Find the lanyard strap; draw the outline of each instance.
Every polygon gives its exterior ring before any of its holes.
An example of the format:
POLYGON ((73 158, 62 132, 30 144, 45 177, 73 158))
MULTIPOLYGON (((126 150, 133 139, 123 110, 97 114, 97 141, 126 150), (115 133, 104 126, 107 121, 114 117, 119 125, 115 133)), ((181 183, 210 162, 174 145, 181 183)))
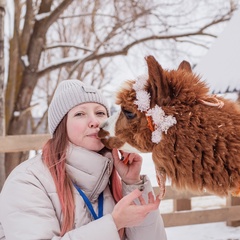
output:
POLYGON ((103 215, 103 192, 99 195, 98 200, 98 215, 96 214, 90 201, 83 191, 75 184, 74 185, 74 186, 77 190, 83 199, 89 210, 95 220, 101 218, 103 215))

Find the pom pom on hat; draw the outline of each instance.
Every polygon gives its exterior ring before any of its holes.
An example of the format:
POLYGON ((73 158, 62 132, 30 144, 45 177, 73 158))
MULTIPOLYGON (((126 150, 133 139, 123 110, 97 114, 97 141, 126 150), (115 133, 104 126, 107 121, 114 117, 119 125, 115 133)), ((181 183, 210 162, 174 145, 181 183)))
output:
POLYGON ((75 79, 65 80, 61 82, 57 87, 51 102, 49 106, 48 113, 48 121, 49 131, 52 136, 57 127, 63 118, 71 109, 80 104, 85 103, 92 102, 102 104, 106 109, 109 117, 110 114, 107 101, 104 96, 100 92, 100 91, 96 89, 92 86, 85 84, 79 80, 75 79))

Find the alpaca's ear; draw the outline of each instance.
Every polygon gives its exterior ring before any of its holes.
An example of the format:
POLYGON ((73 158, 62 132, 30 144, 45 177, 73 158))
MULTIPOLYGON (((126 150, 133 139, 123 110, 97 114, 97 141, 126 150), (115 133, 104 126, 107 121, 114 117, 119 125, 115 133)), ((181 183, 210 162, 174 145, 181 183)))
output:
POLYGON ((184 61, 181 62, 178 68, 178 70, 184 70, 190 73, 192 73, 192 69, 190 63, 184 60, 184 61))
POLYGON ((151 108, 158 104, 159 106, 166 105, 170 102, 171 98, 171 92, 169 84, 166 78, 165 73, 163 69, 153 56, 148 56, 145 58, 147 63, 148 69, 149 78, 148 81, 148 90, 151 96, 151 108))

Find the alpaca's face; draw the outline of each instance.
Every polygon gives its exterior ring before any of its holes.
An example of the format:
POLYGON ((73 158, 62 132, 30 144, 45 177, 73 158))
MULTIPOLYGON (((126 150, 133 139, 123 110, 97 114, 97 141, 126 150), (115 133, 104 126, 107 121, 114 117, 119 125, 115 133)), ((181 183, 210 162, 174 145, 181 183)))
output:
POLYGON ((152 152, 153 143, 151 141, 151 132, 148 127, 146 118, 144 113, 137 110, 137 105, 133 104, 136 99, 136 94, 132 87, 133 82, 130 81, 125 83, 120 91, 118 92, 116 102, 121 108, 121 110, 108 119, 102 127, 99 133, 99 137, 100 137, 105 146, 111 149, 116 148, 129 152, 152 152))
POLYGON ((206 94, 208 90, 204 85, 198 82, 198 78, 192 74, 190 64, 183 61, 179 66, 178 70, 167 71, 163 69, 154 58, 150 57, 147 59, 148 67, 148 75, 140 76, 135 81, 127 81, 117 93, 116 104, 120 106, 121 110, 116 114, 107 120, 99 133, 99 136, 106 147, 111 149, 116 148, 131 152, 152 152, 154 146, 158 145, 166 135, 177 122, 177 118, 182 117, 185 113, 180 113, 183 111, 182 106, 190 106, 184 108, 190 108, 195 104, 197 99, 206 94))

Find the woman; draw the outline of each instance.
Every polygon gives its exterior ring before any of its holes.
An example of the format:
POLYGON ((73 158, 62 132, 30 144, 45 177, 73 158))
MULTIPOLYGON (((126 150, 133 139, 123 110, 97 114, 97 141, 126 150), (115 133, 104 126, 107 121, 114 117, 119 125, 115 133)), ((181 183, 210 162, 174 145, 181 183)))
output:
POLYGON ((166 240, 166 236, 161 217, 158 210, 160 200, 153 196, 151 184, 146 176, 140 176, 142 160, 139 155, 122 153, 123 158, 128 157, 128 164, 124 164, 119 157, 118 149, 113 149, 112 153, 105 149, 98 136, 99 126, 109 116, 109 112, 106 100, 97 90, 90 86, 84 85, 80 80, 65 80, 60 83, 56 90, 48 110, 49 131, 53 137, 44 146, 42 154, 26 161, 15 168, 6 180, 0 196, 0 239, 18 240, 37 239, 50 239, 93 240, 97 239, 108 240, 127 239, 131 240, 152 239, 166 240), (121 179, 120 183, 117 171, 121 179))

